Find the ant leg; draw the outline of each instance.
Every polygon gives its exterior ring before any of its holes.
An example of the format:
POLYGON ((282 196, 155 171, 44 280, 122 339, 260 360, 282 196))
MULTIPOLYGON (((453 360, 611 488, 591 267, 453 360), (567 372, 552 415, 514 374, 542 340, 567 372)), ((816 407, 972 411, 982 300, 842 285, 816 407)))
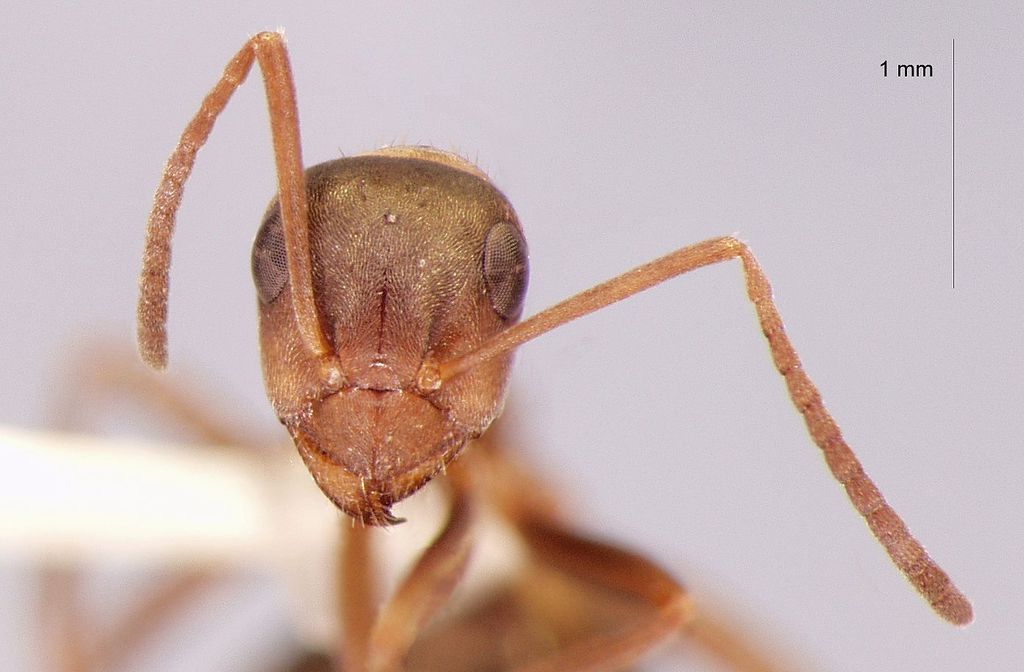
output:
POLYGON ((336 664, 338 672, 400 670, 404 658, 423 627, 443 605, 461 577, 469 557, 473 511, 467 486, 457 467, 448 472, 454 491, 449 517, 439 534, 418 559, 389 600, 377 611, 375 589, 376 574, 373 570, 372 535, 378 533, 349 519, 342 520, 342 542, 339 555, 338 599, 341 628, 336 664))
MULTIPOLYGON (((482 484, 478 487, 523 537, 539 565, 535 573, 528 573, 522 581, 528 592, 547 604, 554 593, 557 605, 542 605, 542 612, 553 606, 557 612, 575 601, 582 605, 584 615, 601 611, 600 600, 591 605, 583 593, 578 601, 557 590, 551 591, 542 580, 539 597, 532 584, 552 570, 560 575, 575 577, 571 589, 584 593, 588 583, 599 592, 619 595, 647 608, 623 611, 608 621, 615 626, 638 618, 647 619, 635 627, 593 636, 594 627, 581 624, 557 639, 580 642, 552 657, 524 667, 528 670, 589 670, 618 669, 640 659, 648 650, 677 633, 704 652, 718 658, 731 669, 744 672, 766 672, 783 669, 778 657, 744 636, 742 627, 700 605, 692 605, 683 586, 648 560, 615 546, 587 539, 570 530, 558 509, 558 499, 551 488, 509 456, 519 453, 509 441, 500 419, 463 459, 472 462, 473 473, 482 484), (678 618, 671 610, 680 608, 685 612, 681 623, 673 624, 678 618)), ((583 620, 579 612, 567 617, 576 622, 583 620)), ((609 629, 596 620, 597 628, 609 629)), ((550 633, 560 631, 553 624, 550 633)))
POLYGON ((612 633, 591 635, 542 660, 526 665, 519 672, 591 672, 620 669, 635 662, 656 645, 689 626, 695 614, 685 589, 657 566, 641 557, 610 545, 585 539, 559 527, 536 519, 526 519, 518 522, 517 527, 536 559, 578 579, 636 597, 653 608, 653 616, 633 626, 612 633))
MULTIPOLYGON (((472 530, 475 517, 475 509, 465 476, 456 468, 449 470, 448 481, 454 491, 449 517, 438 536, 425 550, 378 614, 365 649, 365 667, 345 667, 347 671, 364 669, 373 672, 389 672, 401 670, 404 659, 423 628, 446 602, 464 573, 472 545, 472 530)), ((363 605, 353 607, 349 604, 346 608, 346 617, 354 610, 366 615, 371 611, 363 605)), ((362 536, 376 530, 358 530, 362 536)), ((350 567, 357 575, 360 571, 360 567, 350 567)), ((368 556, 360 560, 368 562, 368 556)))
POLYGON ((128 349, 98 342, 87 345, 78 352, 64 369, 72 372, 61 381, 59 397, 54 402, 53 423, 57 428, 81 431, 94 418, 102 413, 102 404, 130 399, 171 423, 201 444, 224 448, 230 447, 263 448, 266 443, 225 419, 215 399, 200 397, 193 392, 193 386, 187 386, 157 375, 140 365, 128 349))
POLYGON ((337 583, 338 588, 337 595, 340 628, 338 650, 335 656, 336 672, 361 672, 367 669, 368 647, 373 624, 376 618, 376 574, 373 570, 372 531, 348 516, 343 516, 338 523, 342 526, 339 551, 337 583))
POLYGON ((40 583, 39 606, 39 620, 44 640, 55 643, 49 653, 48 662, 56 672, 90 672, 95 668, 91 663, 89 644, 92 636, 82 603, 81 578, 79 569, 68 567, 44 567, 38 574, 40 583))
POLYGON ((774 672, 797 669, 786 663, 784 658, 779 655, 777 647, 754 646, 748 637, 741 635, 742 628, 734 624, 727 616, 709 608, 707 600, 702 600, 695 617, 683 635, 690 641, 695 642, 704 651, 724 662, 732 669, 738 672, 774 672))
POLYGON ((427 362, 420 371, 420 386, 436 390, 447 380, 494 356, 510 350, 565 323, 600 309, 667 280, 698 268, 736 258, 741 260, 749 299, 753 304, 775 365, 785 381, 792 401, 803 417, 811 437, 822 452, 832 474, 844 487, 850 500, 897 567, 940 616, 955 625, 967 625, 973 618, 972 605, 911 534, 903 521, 885 500, 841 435, 840 429, 825 407, 819 392, 803 368, 796 352, 784 330, 781 317, 773 301, 770 284, 748 246, 730 235, 688 246, 632 270, 563 301, 496 335, 475 350, 443 362, 427 362))
MULTIPOLYGON (((226 575, 210 567, 189 568, 170 578, 161 586, 141 597, 128 612, 103 632, 94 632, 82 598, 85 576, 77 567, 53 567, 42 570, 41 606, 43 619, 58 636, 52 640, 63 643, 54 650, 61 672, 87 672, 119 668, 119 661, 168 624, 194 600, 226 575)), ((101 402, 125 398, 135 399, 190 433, 199 441, 223 447, 251 444, 243 430, 224 421, 206 401, 140 367, 127 350, 94 343, 83 349, 65 368, 70 371, 61 386, 61 398, 56 401, 55 424, 66 429, 75 429, 87 424, 87 418, 98 414, 101 402)))
POLYGON ((172 621, 175 615, 214 584, 219 575, 210 569, 193 569, 173 578, 165 585, 149 593, 111 627, 101 632, 92 627, 89 611, 83 603, 85 576, 78 568, 62 566, 44 567, 40 574, 41 589, 40 607, 43 630, 56 643, 51 654, 54 669, 63 672, 93 672, 104 670, 120 669, 124 659, 166 624, 172 621))

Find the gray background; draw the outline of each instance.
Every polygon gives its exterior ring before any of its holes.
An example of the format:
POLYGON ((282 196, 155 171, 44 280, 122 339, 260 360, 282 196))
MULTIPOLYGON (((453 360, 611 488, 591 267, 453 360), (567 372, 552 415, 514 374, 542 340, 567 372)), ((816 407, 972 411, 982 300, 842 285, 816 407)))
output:
MULTIPOLYGON (((0 73, 3 263, 0 268, 2 422, 40 427, 62 381, 66 352, 97 333, 130 338, 143 225, 159 173, 181 129, 230 56, 254 30, 286 26, 297 80, 306 160, 309 164, 395 142, 428 143, 475 158, 515 203, 530 240, 532 272, 528 314, 656 255, 708 237, 736 231, 752 245, 773 283, 781 312, 805 364, 865 466, 913 530, 976 603, 977 622, 962 632, 937 620, 898 576, 828 474, 775 374, 746 299, 737 263, 703 270, 553 333, 521 349, 512 404, 535 462, 565 485, 583 527, 645 551, 697 588, 718 595, 810 666, 833 670, 1011 670, 1021 666, 1022 457, 1021 271, 1022 21, 1019 7, 989 5, 840 9, 771 4, 645 8, 577 5, 483 8, 471 3, 373 9, 333 2, 288 9, 256 1, 237 12, 184 3, 91 3, 87 8, 9 1, 0 10, 5 33, 0 73), (951 285, 950 40, 956 36, 956 290, 951 285), (879 62, 933 64, 931 79, 882 78, 879 62)), ((248 264, 250 240, 274 185, 262 92, 250 82, 226 111, 187 188, 172 271, 171 361, 216 381, 244 416, 274 429, 259 377, 248 264)), ((29 670, 36 646, 21 598, 30 593, 27 568, 7 562, 0 605, 0 667, 29 670)), ((245 657, 222 648, 259 649, 261 622, 231 639, 187 644, 151 669, 237 669, 245 657)), ((229 629, 234 621, 230 604, 220 614, 229 629)))

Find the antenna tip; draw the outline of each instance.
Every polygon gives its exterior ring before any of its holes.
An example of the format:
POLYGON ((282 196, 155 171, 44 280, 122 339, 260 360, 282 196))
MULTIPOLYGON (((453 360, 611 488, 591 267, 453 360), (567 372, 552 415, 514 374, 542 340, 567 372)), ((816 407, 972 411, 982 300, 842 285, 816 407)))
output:
POLYGON ((971 624, 974 618, 973 607, 969 600, 961 593, 954 589, 945 598, 932 604, 933 607, 940 616, 952 624, 961 627, 965 627, 971 624))

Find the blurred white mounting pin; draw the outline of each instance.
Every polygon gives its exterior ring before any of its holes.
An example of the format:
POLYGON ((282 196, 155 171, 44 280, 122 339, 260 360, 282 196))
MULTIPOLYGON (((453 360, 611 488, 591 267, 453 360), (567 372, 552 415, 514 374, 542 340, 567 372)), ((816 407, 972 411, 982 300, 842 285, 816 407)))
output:
POLYGON ((255 559, 279 557, 284 529, 290 537, 304 536, 303 547, 322 545, 329 547, 335 538, 336 518, 330 506, 308 487, 308 477, 300 465, 281 460, 270 466, 256 454, 250 460, 241 452, 219 451, 206 447, 141 444, 136 440, 34 431, 0 426, 0 458, 5 466, 0 472, 0 553, 33 561, 73 563, 117 560, 164 563, 206 563, 251 564, 255 559), (292 488, 288 484, 298 481, 302 487, 292 488), (303 515, 290 515, 299 507, 303 515))

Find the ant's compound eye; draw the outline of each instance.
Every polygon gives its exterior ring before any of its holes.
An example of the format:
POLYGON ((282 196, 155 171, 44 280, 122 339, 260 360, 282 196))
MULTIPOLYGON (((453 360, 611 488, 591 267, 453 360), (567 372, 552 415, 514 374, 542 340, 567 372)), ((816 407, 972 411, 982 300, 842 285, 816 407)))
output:
POLYGON ((500 222, 491 227, 485 238, 482 263, 485 290, 494 311, 505 320, 518 318, 522 310, 528 279, 528 255, 526 241, 516 225, 506 222, 500 222))
POLYGON ((257 234, 253 246, 251 262, 253 276, 258 296, 262 303, 269 304, 280 294, 288 281, 288 267, 285 241, 279 211, 275 210, 266 217, 257 234))

